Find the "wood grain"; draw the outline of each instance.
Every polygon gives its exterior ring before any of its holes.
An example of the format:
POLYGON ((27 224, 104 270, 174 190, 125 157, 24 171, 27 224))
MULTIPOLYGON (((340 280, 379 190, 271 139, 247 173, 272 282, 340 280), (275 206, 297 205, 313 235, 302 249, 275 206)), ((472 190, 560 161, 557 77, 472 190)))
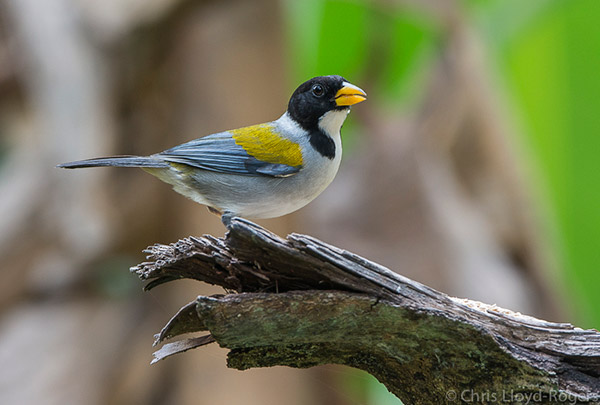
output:
MULTIPOLYGON (((593 330, 584 330, 565 323, 548 322, 476 301, 453 298, 352 253, 305 235, 293 234, 283 239, 249 221, 233 217, 224 240, 208 236, 200 238, 190 237, 169 245, 154 245, 147 249, 149 261, 132 268, 147 284, 148 289, 175 279, 188 278, 222 286, 232 294, 209 297, 201 296, 181 309, 157 337, 157 343, 184 333, 206 331, 222 346, 229 348, 228 366, 239 369, 280 365, 303 367, 334 363, 347 365, 365 370, 375 376, 393 393, 407 403, 435 404, 449 401, 474 402, 476 395, 505 400, 537 395, 538 403, 598 403, 600 399, 600 332, 593 330)), ((203 337, 164 347, 156 355, 156 360, 211 342, 211 338, 203 337)))

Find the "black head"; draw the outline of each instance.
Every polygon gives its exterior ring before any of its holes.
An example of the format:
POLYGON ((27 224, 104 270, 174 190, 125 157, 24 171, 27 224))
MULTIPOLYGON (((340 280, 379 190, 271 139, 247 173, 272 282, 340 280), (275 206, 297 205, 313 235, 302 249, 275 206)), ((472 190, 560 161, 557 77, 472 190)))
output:
POLYGON ((326 113, 333 110, 339 110, 348 109, 350 105, 366 100, 366 93, 357 87, 352 85, 341 76, 333 75, 330 76, 321 76, 310 79, 299 86, 291 96, 288 106, 288 112, 293 119, 302 127, 307 130, 313 130, 318 127, 319 119, 326 113))

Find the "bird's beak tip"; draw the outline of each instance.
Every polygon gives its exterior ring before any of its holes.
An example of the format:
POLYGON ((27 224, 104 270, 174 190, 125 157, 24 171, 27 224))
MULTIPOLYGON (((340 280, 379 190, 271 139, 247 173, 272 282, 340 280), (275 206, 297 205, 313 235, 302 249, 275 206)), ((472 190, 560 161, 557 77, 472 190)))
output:
POLYGON ((335 101, 337 106, 348 106, 356 104, 366 100, 367 96, 363 90, 356 86, 346 82, 344 82, 342 88, 336 93, 335 97, 335 101))

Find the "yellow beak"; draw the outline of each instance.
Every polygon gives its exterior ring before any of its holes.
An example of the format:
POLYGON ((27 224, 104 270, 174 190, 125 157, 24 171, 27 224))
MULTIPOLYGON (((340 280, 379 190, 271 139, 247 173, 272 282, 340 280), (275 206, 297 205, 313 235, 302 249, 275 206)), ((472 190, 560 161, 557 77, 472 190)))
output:
POLYGON ((359 103, 366 100, 366 94, 363 90, 358 87, 347 82, 344 82, 342 88, 336 93, 335 97, 335 101, 337 106, 348 106, 359 103))

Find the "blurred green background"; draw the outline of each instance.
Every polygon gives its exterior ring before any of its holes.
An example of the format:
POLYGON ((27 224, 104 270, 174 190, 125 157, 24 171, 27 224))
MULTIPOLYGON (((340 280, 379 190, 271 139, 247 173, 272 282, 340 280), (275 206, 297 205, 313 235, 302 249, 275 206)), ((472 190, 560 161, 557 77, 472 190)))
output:
MULTIPOLYGON (((600 201, 600 26, 597 22, 600 15, 600 2, 592 0, 565 1, 555 0, 471 0, 463 2, 468 18, 472 19, 487 52, 487 63, 506 109, 504 116, 511 121, 524 146, 524 158, 535 176, 531 182, 539 209, 543 211, 548 232, 546 243, 551 244, 560 261, 559 276, 576 317, 573 322, 586 327, 600 327, 600 201)), ((405 105, 417 97, 423 74, 431 61, 432 50, 440 40, 438 24, 413 11, 369 1, 339 0, 308 0, 300 2, 288 0, 285 4, 288 39, 288 62, 295 84, 303 78, 333 72, 365 82, 372 69, 378 69, 377 82, 371 84, 371 92, 386 95, 380 102, 405 105), (375 57, 384 63, 373 68, 368 62, 375 57)))
MULTIPOLYGON (((562 1, 558 0, 471 0, 463 2, 467 18, 472 19, 486 50, 487 64, 505 108, 504 116, 516 130, 522 145, 523 158, 532 176, 529 182, 545 227, 545 243, 550 246, 559 264, 555 282, 560 285, 573 316, 571 322, 581 327, 600 328, 600 26, 600 2, 593 0, 562 1)), ((437 23, 414 11, 368 1, 338 0, 287 0, 285 4, 288 39, 288 63, 295 82, 307 77, 333 72, 362 81, 368 80, 368 75, 377 69, 376 82, 371 82, 371 92, 386 95, 379 101, 410 108, 410 102, 418 98, 423 76, 431 62, 432 49, 442 40, 437 23), (383 64, 376 66, 368 64, 373 57, 383 64)), ((390 396, 365 374, 367 403, 376 404, 396 403, 396 399, 390 396)))

